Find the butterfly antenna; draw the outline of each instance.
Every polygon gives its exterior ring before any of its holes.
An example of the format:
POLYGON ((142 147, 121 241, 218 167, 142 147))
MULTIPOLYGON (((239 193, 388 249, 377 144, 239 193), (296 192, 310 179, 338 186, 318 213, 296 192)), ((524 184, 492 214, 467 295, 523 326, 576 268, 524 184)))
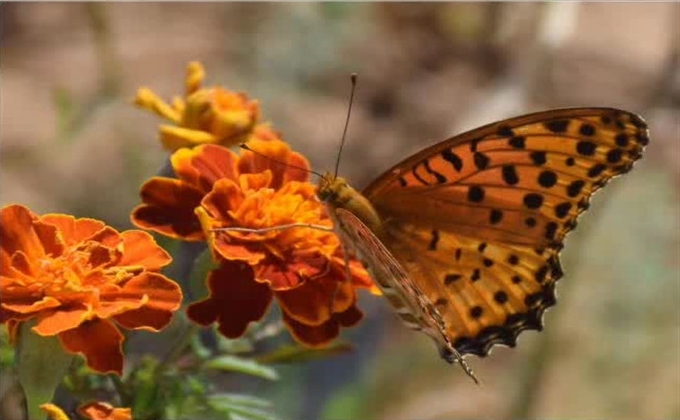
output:
POLYGON ((340 146, 337 156, 335 167, 334 176, 337 177, 343 147, 345 143, 346 135, 351 114, 352 107, 354 95, 356 88, 357 80, 358 76, 357 73, 352 73, 350 77, 352 85, 351 90, 347 115, 344 128, 340 146))
POLYGON ((266 155, 250 148, 246 143, 242 143, 238 146, 245 150, 247 150, 257 155, 273 161, 282 165, 285 166, 303 171, 309 173, 313 174, 322 178, 324 178, 324 176, 318 172, 302 167, 291 164, 266 155))

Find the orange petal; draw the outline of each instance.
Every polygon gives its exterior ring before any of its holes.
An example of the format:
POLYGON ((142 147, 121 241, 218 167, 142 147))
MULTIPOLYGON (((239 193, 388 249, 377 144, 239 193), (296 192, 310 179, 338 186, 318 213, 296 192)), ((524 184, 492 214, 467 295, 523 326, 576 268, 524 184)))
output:
POLYGON ((272 298, 272 294, 267 286, 254 281, 252 269, 247 264, 225 262, 218 269, 211 271, 208 277, 208 285, 210 293, 210 297, 202 301, 190 305, 186 311, 189 318, 201 325, 206 326, 218 321, 220 333, 229 338, 236 338, 241 336, 245 331, 249 323, 260 320, 264 316, 272 298))
MULTIPOLYGON (((349 259, 350 268, 350 272, 352 283, 355 287, 365 288, 370 290, 374 294, 380 294, 380 290, 374 283, 366 270, 361 263, 353 259, 349 259)), ((340 276, 344 279, 346 276, 346 271, 345 266, 346 262, 344 258, 335 256, 331 258, 331 268, 336 276, 340 276)))
POLYGON ((363 317, 363 313, 355 306, 351 306, 350 308, 343 312, 336 314, 334 314, 333 319, 337 321, 340 325, 344 327, 348 327, 356 325, 363 317))
POLYGON ((144 267, 148 270, 159 270, 170 263, 172 259, 168 253, 156 243, 152 236, 145 232, 134 230, 131 230, 120 233, 123 240, 123 255, 118 265, 126 266, 139 265, 144 267))
MULTIPOLYGON (((299 172, 305 172, 298 169, 292 169, 289 165, 289 159, 292 153, 288 144, 282 141, 272 141, 250 140, 248 146, 257 153, 244 151, 238 163, 239 170, 242 174, 247 173, 260 173, 271 169, 272 177, 271 188, 278 189, 284 184, 284 178, 287 171, 292 170, 299 172)), ((306 177, 309 177, 309 164, 296 158, 296 164, 299 164, 303 169, 307 170, 306 177)))
POLYGON ((270 186, 272 179, 272 174, 270 170, 265 170, 264 172, 252 174, 244 174, 239 177, 239 183, 242 191, 256 191, 270 186))
POLYGON ((130 408, 114 408, 111 404, 100 402, 91 402, 78 407, 77 412, 81 416, 91 420, 132 420, 132 413, 130 408))
POLYGON ((277 291, 275 293, 282 311, 297 322, 310 326, 317 326, 328 321, 331 317, 331 305, 333 300, 340 291, 340 284, 336 282, 321 282, 312 280, 308 280, 293 290, 277 291))
POLYGON ((142 186, 140 194, 144 203, 133 210, 131 217, 132 222, 139 227, 152 230, 171 237, 194 241, 200 240, 204 238, 199 222, 194 213, 194 209, 199 206, 204 194, 199 190, 187 184, 180 180, 156 177, 149 180, 142 186))
POLYGON ((27 255, 22 251, 16 251, 12 256, 7 263, 7 265, 2 268, 2 272, 6 275, 18 279, 22 279, 26 282, 24 285, 34 281, 33 277, 36 271, 39 271, 39 267, 35 267, 39 264, 40 259, 31 261, 27 255))
POLYGON ((222 179, 215 183, 211 192, 206 195, 201 204, 215 220, 227 223, 233 219, 229 212, 238 209, 244 201, 244 193, 238 185, 233 180, 227 179, 222 179))
POLYGON ((174 153, 171 158, 172 165, 176 174, 180 179, 184 180, 205 193, 209 192, 217 181, 224 178, 235 180, 237 176, 236 162, 238 158, 236 154, 227 148, 215 145, 204 145, 191 149, 181 149, 174 153))
POLYGON ((90 420, 132 420, 132 413, 130 408, 114 408, 111 404, 100 402, 91 402, 78 407, 77 411, 79 415, 90 420))
POLYGON ((213 246, 221 258, 231 261, 241 261, 253 266, 259 264, 266 256, 266 255, 257 244, 250 244, 242 242, 231 242, 235 240, 225 233, 215 232, 215 238, 213 242, 213 246))
POLYGON ((39 294, 31 293, 30 289, 24 288, 16 288, 16 290, 3 291, 2 296, 2 308, 6 310, 20 314, 34 314, 46 310, 61 306, 61 302, 53 297, 44 297, 39 300, 39 294))
POLYGON ((288 163, 289 165, 286 169, 284 176, 285 182, 295 181, 304 182, 308 182, 310 174, 309 170, 310 166, 308 160, 302 155, 296 152, 291 152, 288 157, 288 163), (307 170, 301 170, 297 168, 303 168, 307 170))
POLYGON ((42 336, 50 336, 74 329, 84 323, 92 314, 92 310, 81 306, 80 307, 66 308, 63 307, 41 316, 33 330, 38 334, 42 336))
POLYGON ((338 322, 331 320, 316 326, 311 326, 297 322, 284 312, 282 318, 295 340, 309 347, 323 347, 339 335, 340 329, 338 322))
POLYGON ((104 223, 97 220, 86 218, 77 219, 73 216, 60 214, 48 214, 40 217, 40 221, 56 227, 61 234, 66 245, 71 246, 84 241, 90 238, 105 227, 104 223))
POLYGON ((63 345, 69 352, 82 354, 85 357, 88 367, 100 373, 107 373, 111 372, 116 373, 120 376, 122 374, 123 360, 122 345, 124 338, 114 324, 107 320, 98 319, 84 323, 75 329, 62 332, 59 337, 63 345))
POLYGON ((261 263, 257 270, 256 280, 260 282, 266 282, 274 291, 283 291, 298 288, 305 278, 314 278, 319 276, 327 270, 327 259, 321 256, 315 257, 300 257, 293 255, 289 255, 284 261, 277 258, 271 258, 261 263))
POLYGON ((18 205, 12 205, 3 208, 0 212, 0 245, 3 253, 2 262, 8 261, 15 252, 22 251, 27 255, 29 260, 36 260, 45 255, 41 239, 32 227, 37 218, 32 212, 25 207, 18 205))
MULTIPOLYGON (((167 325, 170 321, 174 312, 179 308, 182 300, 182 293, 178 284, 162 275, 157 273, 144 273, 127 282, 121 290, 121 295, 129 297, 137 296, 148 299, 142 307, 114 316, 115 320, 123 327, 131 329, 140 329, 158 331, 167 325)), ((110 296, 102 296, 103 300, 110 296)))

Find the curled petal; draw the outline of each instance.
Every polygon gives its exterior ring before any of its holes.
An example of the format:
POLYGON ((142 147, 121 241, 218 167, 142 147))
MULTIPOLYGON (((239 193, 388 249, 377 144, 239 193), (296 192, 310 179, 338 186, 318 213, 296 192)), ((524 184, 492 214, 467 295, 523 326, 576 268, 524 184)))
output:
POLYGON ((328 321, 331 317, 331 306, 340 285, 340 284, 328 282, 319 282, 308 280, 292 290, 282 291, 277 291, 276 294, 281 309, 291 318, 300 323, 310 326, 317 326, 328 321))
MULTIPOLYGON (((174 311, 178 309, 182 300, 182 293, 178 284, 157 273, 144 273, 127 282, 120 292, 120 296, 130 299, 139 299, 145 304, 137 309, 129 310, 113 317, 122 326, 129 329, 141 329, 157 331, 166 326, 170 321, 174 311)), ((112 297, 106 294, 102 299, 112 297)))
POLYGON ((69 352, 82 354, 86 360, 87 366, 96 371, 102 373, 107 373, 112 372, 122 376, 123 361, 122 344, 124 337, 119 331, 110 321, 98 319, 81 324, 78 328, 62 332, 59 337, 63 345, 69 352))
POLYGON ((122 257, 118 264, 124 266, 142 266, 149 270, 158 270, 170 263, 172 259, 168 253, 162 248, 156 244, 152 236, 145 232, 139 231, 126 231, 121 234, 123 242, 123 250, 122 257))
POLYGON ((211 271, 208 278, 208 287, 211 295, 205 300, 190 305, 187 310, 189 318, 202 325, 208 325, 218 321, 220 333, 229 338, 236 338, 241 336, 245 331, 249 323, 260 320, 264 316, 272 298, 272 294, 267 286, 254 281, 252 270, 249 266, 239 263, 224 262, 218 269, 211 271))
POLYGON ((210 191, 215 183, 221 179, 230 179, 235 180, 237 177, 237 163, 238 157, 235 153, 224 147, 213 145, 205 145, 190 149, 181 149, 176 151, 171 157, 171 162, 177 176, 182 180, 202 191, 204 194, 210 191))
POLYGON ((207 194, 201 203, 202 206, 214 220, 227 221, 233 220, 229 212, 238 209, 245 200, 244 193, 235 182, 229 179, 223 179, 216 182, 211 192, 207 194))
POLYGON ((307 346, 316 348, 325 346, 339 335, 340 329, 338 322, 330 320, 319 325, 311 326, 296 321, 284 312, 283 315, 283 320, 293 336, 297 341, 307 346))
POLYGON ((65 308, 61 307, 59 310, 55 310, 40 317, 35 327, 33 327, 33 331, 42 336, 52 336, 70 330, 76 329, 86 321, 92 317, 93 313, 91 309, 80 305, 79 307, 65 308))
POLYGON ((188 185, 179 180, 164 178, 152 178, 143 185, 140 193, 144 203, 133 210, 131 217, 132 222, 139 227, 152 230, 176 238, 194 241, 203 239, 203 234, 199 222, 194 213, 194 209, 200 205, 203 193, 195 188, 188 185))
POLYGON ((258 267, 256 281, 267 283, 272 290, 277 291, 283 291, 297 288, 303 283, 303 279, 316 277, 325 272, 327 268, 326 261, 323 257, 311 258, 297 258, 293 255, 286 260, 280 260, 273 258, 269 258, 258 267))
POLYGON ((91 420, 132 420, 132 413, 130 408, 116 408, 107 403, 99 402, 92 402, 79 406, 77 410, 79 415, 91 420))
POLYGON ((160 139, 163 146, 166 150, 177 150, 183 148, 190 148, 204 144, 214 144, 219 142, 219 140, 214 134, 204 131, 196 129, 167 125, 161 125, 159 128, 160 139))
POLYGON ((205 78, 205 70, 203 66, 200 62, 196 61, 192 61, 187 65, 185 83, 185 94, 188 95, 199 90, 202 86, 203 82, 205 78))
MULTIPOLYGON (((17 290, 11 292, 3 293, 2 300, 3 298, 2 309, 5 311, 13 312, 14 314, 27 315, 38 313, 42 311, 58 307, 62 304, 58 300, 52 297, 45 297, 39 300, 36 300, 40 294, 22 290, 17 288, 17 290)), ((10 314, 6 314, 0 318, 4 322, 6 316, 10 314)))
POLYGON ((48 214, 40 217, 40 221, 55 227, 60 233, 64 243, 68 246, 74 245, 89 239, 100 231, 105 228, 105 224, 97 220, 85 218, 77 219, 73 216, 60 214, 48 214))
POLYGON ((269 141, 253 140, 248 143, 248 147, 256 152, 244 151, 238 163, 238 168, 241 173, 260 173, 270 169, 273 176, 270 188, 279 189, 284 185, 284 181, 296 180, 305 181, 309 178, 309 164, 307 160, 297 153, 291 151, 287 143, 280 141, 269 141))
POLYGON ((11 257, 15 252, 20 251, 27 255, 29 260, 33 260, 38 259, 43 256, 45 252, 41 238, 33 227, 37 217, 26 208, 19 205, 12 205, 2 209, 0 213, 0 237, 2 241, 3 265, 2 269, 4 272, 5 264, 10 262, 11 257))

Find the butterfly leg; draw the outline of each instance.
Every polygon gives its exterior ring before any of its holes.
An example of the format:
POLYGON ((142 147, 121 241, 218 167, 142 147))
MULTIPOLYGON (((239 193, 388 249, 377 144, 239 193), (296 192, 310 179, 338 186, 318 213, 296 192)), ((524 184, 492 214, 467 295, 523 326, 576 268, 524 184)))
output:
POLYGON ((469 366, 464 360, 461 354, 448 342, 446 346, 440 348, 440 354, 448 363, 452 364, 458 361, 464 371, 477 385, 481 384, 472 370, 469 366))
POLYGON ((346 245, 344 241, 341 241, 341 247, 343 252, 345 275, 345 277, 343 281, 337 285, 331 297, 330 306, 330 313, 333 314, 333 304, 338 296, 339 291, 341 290, 343 286, 350 283, 352 278, 350 266, 350 255, 353 255, 346 245))
POLYGON ((264 233, 277 230, 283 230, 293 228, 307 228, 319 230, 329 232, 333 232, 333 228, 327 226, 304 223, 291 223, 278 226, 269 227, 263 228, 252 228, 232 227, 216 228, 211 230, 214 232, 227 232, 258 233, 264 233))

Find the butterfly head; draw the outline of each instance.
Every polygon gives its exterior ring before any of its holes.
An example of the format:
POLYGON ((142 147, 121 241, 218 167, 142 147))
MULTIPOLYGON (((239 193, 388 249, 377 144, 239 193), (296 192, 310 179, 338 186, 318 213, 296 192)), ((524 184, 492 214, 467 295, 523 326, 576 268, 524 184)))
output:
POLYGON ((317 197, 323 202, 337 206, 343 202, 342 198, 347 190, 352 189, 344 178, 335 176, 332 174, 327 172, 320 180, 316 191, 317 197))

